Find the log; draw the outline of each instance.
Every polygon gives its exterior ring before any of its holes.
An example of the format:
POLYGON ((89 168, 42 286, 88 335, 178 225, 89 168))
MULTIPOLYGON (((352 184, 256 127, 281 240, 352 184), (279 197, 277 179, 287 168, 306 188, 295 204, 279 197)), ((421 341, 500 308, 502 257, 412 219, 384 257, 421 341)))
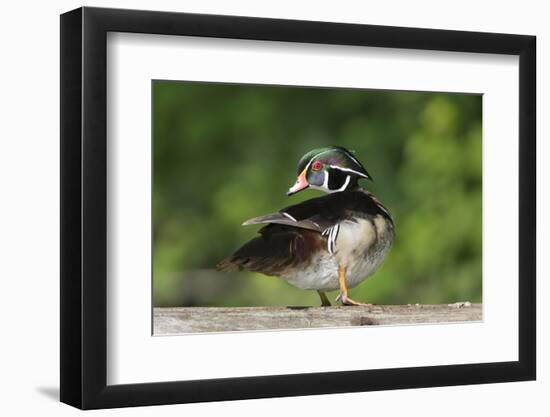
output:
POLYGON ((465 302, 450 304, 426 305, 375 305, 346 307, 342 306, 326 307, 240 307, 236 308, 198 307, 154 308, 153 335, 171 335, 204 332, 219 332, 288 329, 306 329, 311 328, 386 325, 396 325, 482 321, 482 305, 465 302))

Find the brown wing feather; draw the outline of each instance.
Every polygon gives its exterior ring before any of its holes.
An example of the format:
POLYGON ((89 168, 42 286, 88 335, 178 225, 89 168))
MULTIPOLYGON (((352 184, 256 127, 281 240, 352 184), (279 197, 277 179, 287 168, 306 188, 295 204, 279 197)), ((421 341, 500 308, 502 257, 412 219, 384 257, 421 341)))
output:
POLYGON ((326 248, 325 240, 319 233, 311 230, 276 224, 269 224, 260 230, 261 236, 255 238, 246 243, 232 255, 218 263, 217 269, 221 271, 241 270, 245 269, 250 271, 263 273, 267 275, 281 275, 288 269, 308 262, 312 254, 326 248))

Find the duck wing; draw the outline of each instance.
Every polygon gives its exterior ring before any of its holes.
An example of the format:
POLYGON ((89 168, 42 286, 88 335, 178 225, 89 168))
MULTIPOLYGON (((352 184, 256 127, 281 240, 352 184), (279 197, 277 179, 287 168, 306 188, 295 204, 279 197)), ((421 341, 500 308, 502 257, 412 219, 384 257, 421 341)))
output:
POLYGON ((333 194, 308 200, 297 204, 286 207, 275 213, 257 217, 245 221, 242 225, 269 224, 279 224, 299 228, 306 229, 322 233, 333 226, 346 215, 343 209, 346 207, 345 202, 340 193, 333 194))
POLYGON ((378 214, 386 215, 384 208, 371 194, 363 190, 357 190, 355 191, 347 191, 330 194, 320 197, 311 199, 282 209, 278 212, 250 219, 244 222, 243 225, 266 224, 279 224, 316 231, 322 233, 333 227, 341 221, 354 216, 368 217, 378 214))

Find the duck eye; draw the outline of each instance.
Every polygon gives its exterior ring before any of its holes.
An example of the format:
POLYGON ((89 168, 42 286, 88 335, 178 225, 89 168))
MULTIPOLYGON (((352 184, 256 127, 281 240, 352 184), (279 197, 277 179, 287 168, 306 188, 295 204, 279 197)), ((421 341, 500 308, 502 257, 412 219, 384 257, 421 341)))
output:
POLYGON ((317 171, 321 169, 322 167, 322 163, 319 161, 315 161, 312 165, 312 169, 315 171, 317 171))

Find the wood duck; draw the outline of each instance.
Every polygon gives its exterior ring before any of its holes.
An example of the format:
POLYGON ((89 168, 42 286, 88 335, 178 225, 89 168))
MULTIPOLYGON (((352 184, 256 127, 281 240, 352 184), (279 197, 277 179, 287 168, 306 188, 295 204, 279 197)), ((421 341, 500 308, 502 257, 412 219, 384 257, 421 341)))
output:
POLYGON ((260 236, 251 240, 217 265, 217 269, 222 271, 247 270, 280 277, 300 289, 317 290, 323 306, 331 306, 325 292, 340 289, 338 298, 345 305, 364 305, 348 297, 348 290, 358 285, 378 269, 392 246, 394 235, 394 224, 391 214, 373 194, 358 185, 360 179, 372 179, 364 167, 352 153, 343 147, 331 146, 310 151, 299 160, 297 182, 288 190, 287 195, 292 195, 309 187, 323 191, 329 194, 284 208, 278 212, 246 220, 243 225, 266 224, 259 231, 260 236))

